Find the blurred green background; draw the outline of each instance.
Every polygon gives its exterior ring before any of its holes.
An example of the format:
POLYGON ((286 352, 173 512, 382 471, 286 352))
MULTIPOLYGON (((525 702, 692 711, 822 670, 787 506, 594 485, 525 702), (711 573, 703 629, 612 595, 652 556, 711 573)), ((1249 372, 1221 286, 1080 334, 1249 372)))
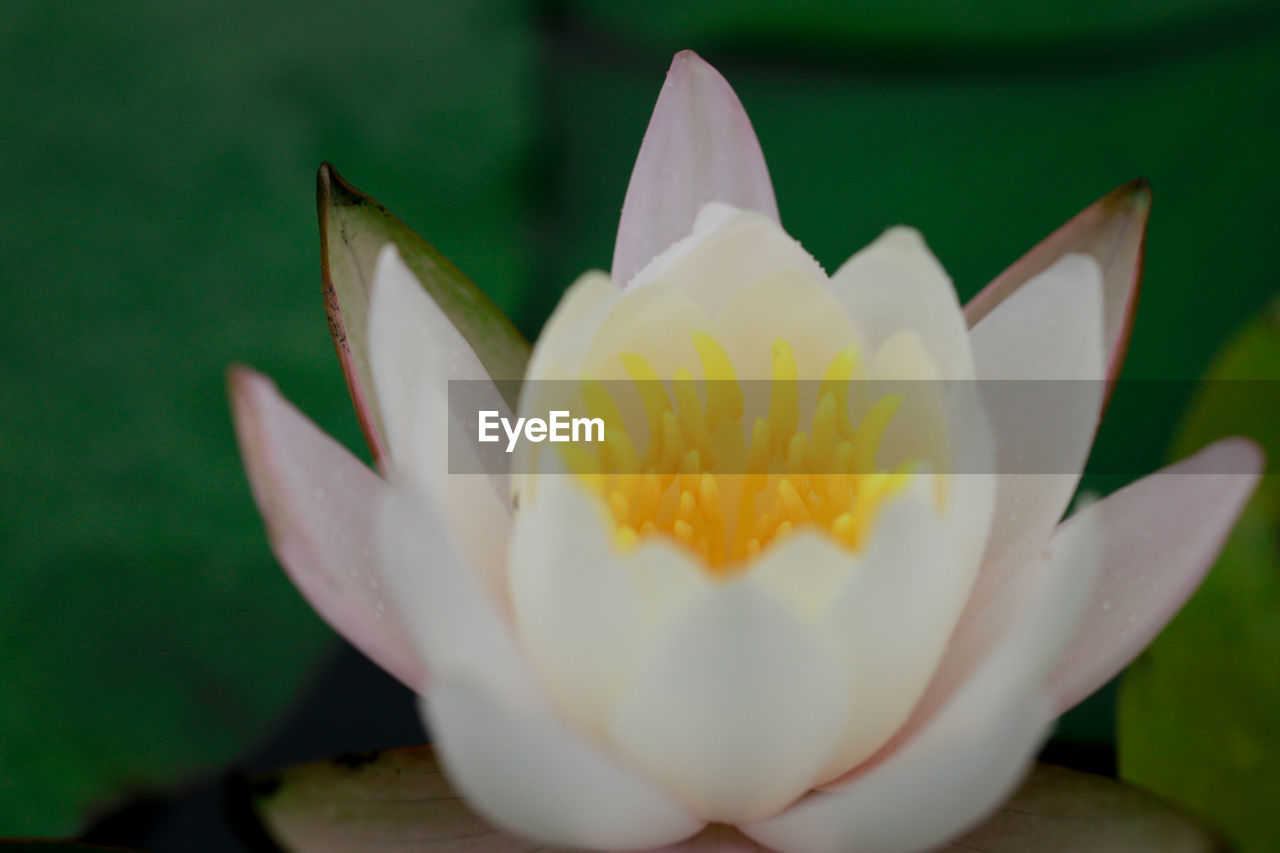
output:
MULTIPOLYGON (((672 52, 693 47, 727 75, 750 112, 773 174, 784 224, 830 270, 892 223, 920 227, 966 298, 1048 232, 1116 185, 1145 174, 1155 187, 1146 276, 1126 377, 1197 378, 1221 344, 1278 290, 1276 198, 1280 198, 1280 5, 1259 0, 1054 0, 1036 5, 1000 0, 700 4, 451 0, 427 3, 105 0, 84 4, 7 0, 0 8, 0 180, 10 196, 0 213, 4 292, 0 323, 0 835, 71 834, 127 793, 155 789, 225 765, 260 745, 305 696, 337 642, 292 590, 270 555, 235 452, 224 388, 225 367, 241 361, 268 373, 321 426, 366 456, 329 338, 320 297, 313 176, 326 159, 453 259, 533 336, 565 286, 586 267, 606 267, 629 171, 672 52)), ((1097 457, 1141 472, 1164 462, 1174 418, 1123 409, 1103 427, 1097 457)), ((1063 722, 1057 755, 1111 754, 1114 691, 1107 691, 1063 722)))

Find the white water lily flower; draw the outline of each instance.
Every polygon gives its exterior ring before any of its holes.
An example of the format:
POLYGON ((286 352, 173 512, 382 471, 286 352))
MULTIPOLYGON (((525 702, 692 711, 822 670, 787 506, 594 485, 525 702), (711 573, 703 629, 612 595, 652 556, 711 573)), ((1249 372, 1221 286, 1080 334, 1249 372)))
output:
MULTIPOLYGON (((1143 648, 1196 587, 1255 484, 1262 458, 1248 441, 1228 439, 1060 520, 1077 483, 1133 318, 1149 193, 1137 182, 1098 202, 1010 268, 962 310, 948 277, 915 231, 895 227, 828 276, 780 226, 766 166, 746 116, 728 84, 693 53, 676 57, 643 143, 622 214, 612 274, 588 273, 568 290, 534 347, 524 379, 716 380, 697 392, 652 401, 648 431, 614 431, 605 445, 613 473, 575 467, 576 475, 551 474, 557 454, 529 457, 515 478, 520 499, 485 476, 449 473, 445 447, 462 428, 448 406, 447 381, 504 379, 483 329, 468 325, 376 235, 344 234, 351 263, 373 274, 371 290, 332 296, 337 339, 354 398, 386 477, 375 475, 285 403, 268 380, 244 370, 232 375, 237 424, 249 474, 278 556, 309 602, 356 646, 424 696, 423 710, 452 783, 494 824, 546 844, 627 851, 675 844, 721 822, 775 851, 913 851, 941 843, 973 825, 1013 790, 1055 717, 1111 678, 1143 648), (1036 468, 1044 427, 1019 406, 959 426, 947 407, 851 411, 843 390, 870 379, 1084 380, 1098 390, 1052 426, 1053 469, 1036 468), (783 398, 762 421, 749 423, 731 389, 750 380, 824 380, 833 391, 808 414, 783 398), (664 452, 680 474, 643 473, 664 452)), ((535 393, 525 393, 518 415, 540 414, 535 393)))

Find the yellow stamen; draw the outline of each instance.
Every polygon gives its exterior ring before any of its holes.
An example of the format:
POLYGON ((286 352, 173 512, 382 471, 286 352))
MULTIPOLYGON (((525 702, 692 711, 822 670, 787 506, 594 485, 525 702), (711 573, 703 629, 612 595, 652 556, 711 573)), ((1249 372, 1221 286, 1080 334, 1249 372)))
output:
POLYGON ((789 344, 784 339, 777 339, 772 346, 772 382, 768 416, 768 420, 776 447, 785 447, 785 443, 789 441, 798 424, 798 374, 793 352, 789 344))
POLYGON ((705 381, 705 395, 700 397, 697 381, 687 367, 674 371, 670 398, 652 364, 640 354, 622 354, 622 363, 639 392, 649 433, 643 454, 625 426, 614 401, 599 382, 583 382, 581 392, 588 412, 608 424, 600 445, 566 444, 563 455, 570 471, 607 505, 617 547, 628 550, 647 537, 666 537, 690 551, 718 577, 735 573, 766 549, 800 529, 821 529, 844 548, 864 548, 882 505, 903 489, 913 471, 905 466, 893 471, 876 470, 877 456, 884 435, 902 402, 896 395, 878 400, 855 427, 849 420, 849 390, 859 359, 853 347, 838 354, 826 369, 815 408, 801 418, 797 361, 789 342, 778 338, 771 347, 772 379, 767 417, 745 421, 742 390, 725 349, 707 333, 694 333, 693 340, 705 381), (724 470, 719 464, 745 466, 737 471, 724 470))
POLYGON ((825 397, 828 393, 833 396, 837 419, 837 431, 841 437, 850 438, 853 432, 848 410, 848 396, 849 384, 853 378, 858 362, 858 352, 855 346, 840 352, 829 366, 824 377, 821 388, 821 395, 825 397))
POLYGON ((707 413, 706 418, 708 431, 713 431, 724 420, 736 420, 742 418, 743 406, 743 396, 730 360, 722 347, 710 335, 696 331, 693 335, 693 343, 703 367, 704 376, 707 382, 707 413))
POLYGON ((853 442, 855 449, 854 462, 854 473, 867 474, 875 470, 875 458, 884 432, 889 422, 902 403, 902 398, 898 395, 888 395, 876 401, 857 429, 853 442))
POLYGON ((624 353, 619 356, 622 364, 637 387, 646 416, 649 431, 650 451, 655 452, 660 443, 663 432, 663 415, 671 410, 670 403, 659 377, 649 362, 642 356, 632 353, 624 353))
POLYGON ((686 445, 699 451, 708 464, 712 463, 706 418, 691 375, 687 369, 681 367, 676 373, 673 385, 683 438, 686 445))

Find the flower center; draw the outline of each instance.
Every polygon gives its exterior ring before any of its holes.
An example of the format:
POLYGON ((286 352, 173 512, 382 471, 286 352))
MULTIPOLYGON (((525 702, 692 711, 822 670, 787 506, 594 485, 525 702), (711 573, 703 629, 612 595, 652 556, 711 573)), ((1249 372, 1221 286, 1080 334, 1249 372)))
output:
MULTIPOLYGON (((671 383, 664 383, 646 358, 633 352, 619 356, 639 396, 647 433, 644 449, 639 451, 627 428, 606 426, 603 443, 568 445, 564 456, 578 480, 608 506, 617 546, 627 550, 647 537, 666 537, 698 555, 711 573, 727 576, 735 573, 771 544, 805 528, 819 529, 852 551, 865 544, 882 503, 903 488, 911 474, 907 469, 877 470, 876 457, 883 435, 902 399, 886 395, 869 406, 856 424, 850 416, 848 395, 858 363, 857 349, 843 350, 831 362, 817 387, 816 401, 803 404, 795 357, 787 340, 773 342, 766 414, 747 416, 742 387, 725 350, 710 334, 694 333, 694 343, 705 381, 699 384, 685 367, 676 371, 671 383)), ((609 426, 626 424, 604 383, 585 381, 579 390, 589 412, 609 426)))

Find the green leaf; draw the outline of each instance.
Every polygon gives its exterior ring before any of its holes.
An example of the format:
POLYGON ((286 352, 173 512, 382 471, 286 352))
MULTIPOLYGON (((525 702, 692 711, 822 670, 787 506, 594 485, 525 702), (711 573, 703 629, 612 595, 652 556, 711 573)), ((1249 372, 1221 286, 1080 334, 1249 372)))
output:
MULTIPOLYGON (((1280 786, 1280 610, 1280 491, 1274 475, 1266 476, 1203 586, 1150 648, 1130 668, 1121 688, 1119 711, 1119 762, 1123 777, 1163 794, 1222 829, 1243 852, 1280 850, 1280 812, 1274 806, 1280 786)), ((1180 426, 1172 455, 1178 457, 1223 435, 1245 434, 1262 444, 1273 467, 1280 459, 1280 361, 1280 308, 1279 304, 1241 331, 1216 359, 1180 426)))
MULTIPOLYGON (((322 274, 326 307, 334 340, 367 439, 375 455, 381 457, 380 437, 385 435, 376 401, 369 352, 367 321, 378 252, 388 243, 393 243, 430 296, 474 350, 491 377, 500 380, 522 379, 530 351, 529 344, 495 303, 448 260, 378 202, 349 184, 327 163, 319 167, 317 199, 321 238, 322 274)), ((501 382, 498 388, 509 391, 519 386, 501 382)), ((507 400, 513 411, 518 401, 507 400)))
MULTIPOLYGON (((255 807, 270 835, 286 849, 298 853, 354 853, 384 849, 461 849, 463 841, 478 853, 553 853, 552 849, 516 839, 487 825, 451 787, 436 762, 431 746, 425 746, 338 757, 334 760, 296 766, 257 781, 255 807)), ((1108 779, 1048 765, 1037 765, 1016 794, 981 826, 951 844, 948 849, 1008 853, 1050 853, 1083 850, 1099 853, 1197 853, 1223 850, 1216 838, 1152 795, 1108 779)), ((763 850, 730 827, 710 826, 687 849, 713 851, 720 849, 763 850)))

